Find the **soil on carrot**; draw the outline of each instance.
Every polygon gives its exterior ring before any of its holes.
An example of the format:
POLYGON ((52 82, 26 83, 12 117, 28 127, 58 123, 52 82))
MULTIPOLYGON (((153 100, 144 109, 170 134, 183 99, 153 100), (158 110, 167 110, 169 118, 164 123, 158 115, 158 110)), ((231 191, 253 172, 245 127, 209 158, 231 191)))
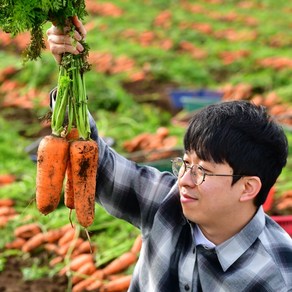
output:
POLYGON ((55 276, 51 278, 42 278, 35 280, 25 281, 22 274, 21 269, 28 266, 30 264, 26 261, 24 261, 17 257, 13 257, 8 259, 5 265, 5 269, 0 273, 0 292, 41 292, 39 291, 48 292, 62 292, 67 291, 68 283, 66 277, 59 277, 55 276))

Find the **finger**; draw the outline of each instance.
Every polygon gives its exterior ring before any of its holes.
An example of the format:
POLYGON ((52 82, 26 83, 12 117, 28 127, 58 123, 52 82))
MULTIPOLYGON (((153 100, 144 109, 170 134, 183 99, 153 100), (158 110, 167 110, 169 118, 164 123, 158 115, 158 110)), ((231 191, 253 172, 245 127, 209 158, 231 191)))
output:
POLYGON ((85 38, 87 33, 85 28, 82 23, 78 18, 77 16, 73 16, 72 20, 74 25, 81 36, 83 40, 85 38))

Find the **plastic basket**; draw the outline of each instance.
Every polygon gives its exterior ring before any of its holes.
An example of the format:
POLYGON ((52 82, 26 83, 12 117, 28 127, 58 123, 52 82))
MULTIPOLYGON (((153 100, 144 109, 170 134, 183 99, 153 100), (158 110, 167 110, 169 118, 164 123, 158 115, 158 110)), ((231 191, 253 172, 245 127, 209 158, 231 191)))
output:
POLYGON ((203 89, 198 89, 200 90, 174 90, 170 92, 170 96, 172 103, 175 108, 180 109, 184 108, 187 104, 195 104, 191 102, 188 100, 194 99, 198 104, 202 102, 204 107, 206 104, 204 103, 215 103, 221 100, 223 94, 222 92, 203 89))
POLYGON ((279 224, 292 238, 292 215, 280 215, 278 216, 271 216, 271 218, 279 224))

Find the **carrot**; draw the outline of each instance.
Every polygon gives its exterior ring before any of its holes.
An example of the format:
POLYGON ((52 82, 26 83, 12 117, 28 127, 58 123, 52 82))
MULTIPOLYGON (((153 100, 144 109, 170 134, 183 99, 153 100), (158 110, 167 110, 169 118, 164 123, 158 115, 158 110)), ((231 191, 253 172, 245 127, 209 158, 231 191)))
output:
POLYGON ((21 238, 17 238, 15 239, 11 242, 10 243, 6 243, 5 246, 8 249, 21 249, 24 244, 26 241, 25 239, 21 238))
POLYGON ((98 150, 97 143, 92 140, 79 140, 77 141, 73 141, 70 145, 70 157, 72 168, 73 183, 74 193, 74 201, 77 219, 81 226, 86 227, 90 226, 93 222, 94 218, 95 196, 96 178, 97 170, 98 154, 98 150))
POLYGON ((17 214, 16 213, 15 209, 12 207, 7 206, 3 206, 1 207, 0 208, 0 216, 13 215, 17 214))
POLYGON ((75 208, 74 203, 74 194, 73 185, 72 168, 70 158, 68 160, 66 172, 66 180, 64 192, 64 203, 66 207, 70 209, 74 209, 75 208))
POLYGON ((58 250, 58 246, 55 244, 51 243, 47 243, 45 244, 44 245, 44 249, 49 252, 57 253, 58 250))
POLYGON ((40 226, 36 223, 29 223, 31 224, 27 224, 17 227, 14 231, 15 238, 16 237, 20 237, 26 239, 30 238, 37 234, 41 232, 40 226))
POLYGON ((61 256, 65 256, 66 254, 69 250, 71 247, 74 251, 74 249, 78 248, 78 246, 82 243, 83 239, 79 238, 75 239, 77 240, 73 240, 66 243, 58 248, 57 253, 57 254, 61 256))
POLYGON ((101 280, 97 279, 96 280, 87 286, 85 291, 100 291, 101 287, 103 286, 103 282, 101 280))
POLYGON ((43 138, 40 143, 38 148, 37 159, 36 191, 36 201, 38 210, 45 215, 46 215, 55 210, 59 203, 61 195, 66 168, 67 167, 69 143, 66 139, 52 135, 48 135, 43 138))
POLYGON ((137 258, 136 254, 135 254, 131 252, 126 252, 119 257, 114 260, 110 263, 104 268, 102 269, 105 275, 109 275, 114 274, 120 272, 124 270, 134 263, 136 262, 137 258))
MULTIPOLYGON (((64 204, 70 209, 74 209, 74 193, 73 186, 72 169, 71 165, 70 156, 69 157, 66 172, 66 181, 64 193, 64 204)), ((79 133, 77 128, 72 128, 70 132, 67 134, 66 139, 70 142, 71 142, 78 139, 79 137, 79 133)))
POLYGON ((92 252, 92 247, 89 241, 83 241, 73 253, 72 256, 74 257, 80 254, 85 253, 92 253, 93 251, 92 252))
POLYGON ((68 242, 72 241, 74 238, 76 233, 75 229, 71 228, 72 229, 68 229, 65 233, 58 241, 58 246, 62 246, 66 244, 68 242))
POLYGON ((81 292, 86 290, 87 292, 87 288, 91 285, 94 285, 94 290, 96 290, 100 288, 102 284, 103 275, 101 271, 102 270, 96 270, 94 273, 87 278, 77 283, 73 286, 72 292, 81 292))
POLYGON ((93 256, 90 254, 82 254, 72 259, 72 260, 69 265, 70 266, 65 266, 59 273, 59 275, 64 275, 69 270, 76 271, 83 265, 87 262, 93 261, 93 256))
POLYGON ((102 292, 120 292, 125 290, 129 288, 132 277, 132 275, 126 275, 124 276, 119 278, 115 280, 109 282, 105 284, 101 287, 99 291, 102 292))
POLYGON ((45 241, 48 243, 52 243, 58 241, 64 234, 63 230, 61 229, 56 229, 54 230, 49 230, 48 232, 44 233, 45 241))
POLYGON ((16 179, 14 175, 8 174, 1 174, 0 177, 0 186, 4 185, 9 184, 15 181, 15 179, 16 179))
POLYGON ((14 201, 11 199, 7 198, 3 198, 1 199, 0 200, 0 206, 2 207, 6 206, 7 207, 12 207, 14 205, 14 201))
POLYGON ((25 252, 30 252, 42 245, 44 242, 44 237, 43 233, 38 233, 32 237, 27 241, 26 242, 22 247, 22 251, 25 252))
POLYGON ((51 260, 50 259, 49 266, 52 267, 53 267, 59 263, 61 263, 63 261, 63 257, 59 256, 56 257, 51 260))
POLYGON ((134 242, 133 247, 132 245, 131 251, 132 253, 137 254, 140 252, 142 245, 142 239, 141 235, 138 235, 134 242))
POLYGON ((87 277, 85 276, 89 276, 91 275, 96 271, 96 267, 93 262, 89 261, 91 262, 87 262, 77 270, 75 275, 72 278, 72 283, 73 285, 81 281, 87 277))
POLYGON ((0 227, 5 227, 10 219, 8 216, 0 216, 0 227))

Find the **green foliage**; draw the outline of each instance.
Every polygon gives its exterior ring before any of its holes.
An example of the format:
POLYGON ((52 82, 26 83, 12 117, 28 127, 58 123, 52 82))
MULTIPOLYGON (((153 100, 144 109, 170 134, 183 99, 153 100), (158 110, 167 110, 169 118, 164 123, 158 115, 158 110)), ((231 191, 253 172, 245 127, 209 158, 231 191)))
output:
POLYGON ((43 25, 47 22, 52 22, 61 27, 65 27, 72 16, 76 15, 82 20, 86 14, 84 0, 56 0, 52 1, 46 0, 17 0, 13 1, 7 0, 1 0, 0 7, 0 28, 4 31, 13 35, 14 36, 22 32, 29 31, 31 35, 31 40, 30 44, 24 53, 24 58, 30 60, 34 60, 41 56, 41 50, 45 48, 43 33, 43 25))

